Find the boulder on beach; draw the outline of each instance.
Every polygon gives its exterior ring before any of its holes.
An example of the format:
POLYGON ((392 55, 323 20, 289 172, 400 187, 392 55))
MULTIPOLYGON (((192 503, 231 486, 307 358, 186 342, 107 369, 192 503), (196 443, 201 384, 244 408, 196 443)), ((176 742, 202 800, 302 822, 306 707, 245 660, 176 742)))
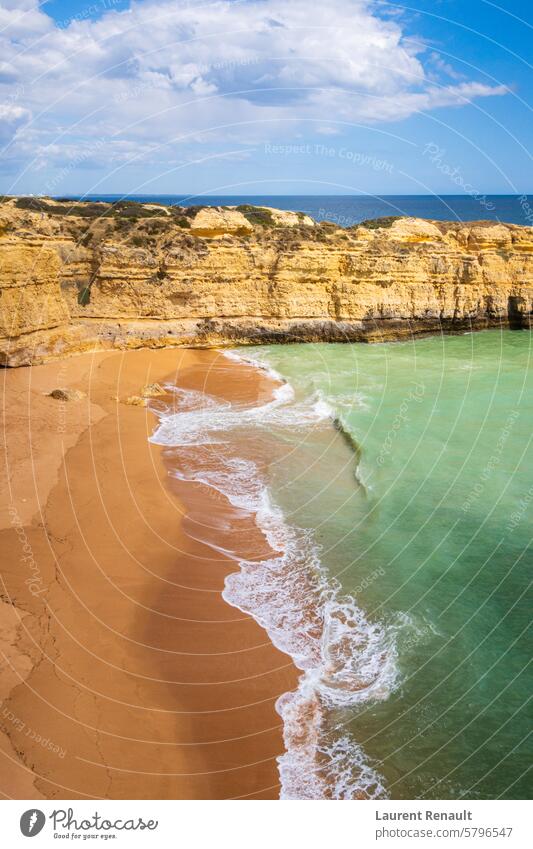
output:
POLYGON ((70 388, 57 388, 50 392, 48 396, 58 400, 68 402, 74 401, 78 401, 86 397, 85 393, 79 390, 70 388))

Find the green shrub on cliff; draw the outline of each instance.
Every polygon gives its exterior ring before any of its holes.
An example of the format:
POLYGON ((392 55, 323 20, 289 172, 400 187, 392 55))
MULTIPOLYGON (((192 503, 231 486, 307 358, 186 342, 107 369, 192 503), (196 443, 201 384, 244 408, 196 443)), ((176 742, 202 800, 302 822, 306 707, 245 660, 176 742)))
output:
POLYGON ((237 211, 244 215, 244 216, 253 226, 274 227, 275 225, 271 212, 269 210, 256 207, 248 204, 236 206, 237 211))
POLYGON ((184 215, 180 215, 175 217, 174 222, 178 227, 185 229, 190 228, 190 223, 189 219, 185 216, 184 215))
POLYGON ((79 288, 78 293, 78 298, 77 298, 79 306, 85 306, 89 304, 90 301, 91 291, 90 283, 89 285, 83 285, 79 288))
POLYGON ((362 226, 368 229, 383 229, 390 228, 394 222, 402 218, 404 216, 386 216, 373 219, 367 219, 354 226, 362 226))
POLYGON ((165 207, 153 203, 148 207, 139 202, 126 200, 109 203, 71 200, 67 198, 55 199, 44 197, 19 197, 15 202, 16 207, 34 212, 50 214, 55 216, 93 218, 111 217, 134 222, 140 218, 161 218, 164 214, 166 217, 165 207))

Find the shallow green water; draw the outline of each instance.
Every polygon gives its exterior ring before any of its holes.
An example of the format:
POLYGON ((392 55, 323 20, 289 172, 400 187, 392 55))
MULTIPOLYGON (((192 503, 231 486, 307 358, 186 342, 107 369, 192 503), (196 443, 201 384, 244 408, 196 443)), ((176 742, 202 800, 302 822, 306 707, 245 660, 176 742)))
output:
POLYGON ((409 615, 411 624, 399 630, 397 642, 400 683, 387 699, 365 705, 336 719, 347 727, 384 778, 392 798, 522 798, 531 794, 530 695, 531 579, 533 498, 533 347, 530 332, 490 331, 474 334, 377 345, 340 345, 312 344, 264 347, 245 354, 268 363, 292 383, 298 400, 313 394, 329 403, 359 448, 358 459, 339 436, 325 446, 323 430, 297 430, 283 436, 287 449, 272 471, 272 491, 292 523, 314 530, 323 561, 371 619, 393 620, 399 612, 409 615))

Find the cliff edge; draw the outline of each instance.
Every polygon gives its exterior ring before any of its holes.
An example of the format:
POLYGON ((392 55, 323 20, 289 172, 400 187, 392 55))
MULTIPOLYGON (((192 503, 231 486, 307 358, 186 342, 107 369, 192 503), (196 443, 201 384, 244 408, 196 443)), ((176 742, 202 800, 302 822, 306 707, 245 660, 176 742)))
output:
POLYGON ((56 201, 45 198, 4 198, 0 200, 0 364, 15 366, 41 362, 56 357, 92 349, 182 345, 202 346, 301 341, 383 341, 442 330, 448 332, 497 326, 529 327, 533 306, 533 228, 511 224, 441 222, 407 218, 376 219, 345 230, 327 222, 317 223, 304 214, 246 205, 232 208, 197 207, 183 208, 153 204, 56 201))

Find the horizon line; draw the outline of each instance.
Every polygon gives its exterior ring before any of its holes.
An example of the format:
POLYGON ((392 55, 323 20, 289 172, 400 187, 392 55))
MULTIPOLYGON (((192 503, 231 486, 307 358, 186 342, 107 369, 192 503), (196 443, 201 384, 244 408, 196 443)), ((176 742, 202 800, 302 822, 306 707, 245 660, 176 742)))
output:
MULTIPOLYGON (((207 193, 203 192, 196 193, 190 192, 159 192, 155 193, 147 192, 93 192, 89 193, 72 192, 58 195, 44 195, 40 193, 33 196, 46 196, 54 198, 61 197, 95 197, 99 196, 118 197, 139 196, 162 197, 181 197, 185 198, 208 197, 304 197, 336 197, 359 198, 408 197, 444 198, 451 197, 477 200, 468 194, 436 193, 407 193, 373 194, 369 193, 351 194, 344 193, 338 194, 318 194, 296 193, 279 194, 267 192, 258 194, 207 193)), ((489 192, 479 193, 485 196, 496 197, 520 197, 533 195, 533 190, 513 193, 489 192)), ((14 197, 24 197, 32 193, 22 193, 10 196, 14 197)))

